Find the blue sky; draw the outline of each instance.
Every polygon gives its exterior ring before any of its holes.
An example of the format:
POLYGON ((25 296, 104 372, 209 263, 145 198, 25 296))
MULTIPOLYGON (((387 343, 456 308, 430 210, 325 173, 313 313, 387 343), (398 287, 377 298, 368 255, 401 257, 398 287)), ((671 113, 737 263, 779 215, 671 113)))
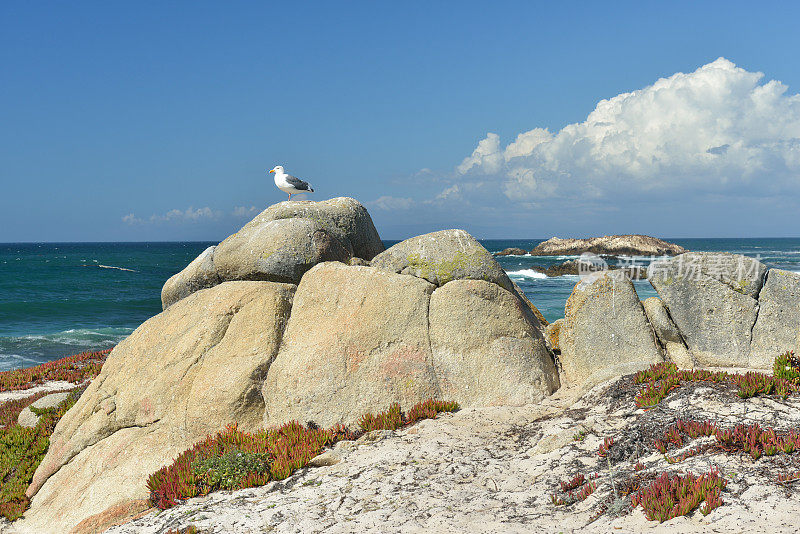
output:
POLYGON ((481 238, 539 238, 646 232, 661 236, 797 236, 800 189, 799 5, 794 3, 698 2, 406 2, 402 3, 226 2, 119 3, 115 2, 2 2, 0 16, 0 241, 220 240, 262 209, 285 198, 264 173, 278 163, 315 185, 314 200, 351 195, 367 205, 383 238, 401 238, 443 228, 462 227, 481 238))

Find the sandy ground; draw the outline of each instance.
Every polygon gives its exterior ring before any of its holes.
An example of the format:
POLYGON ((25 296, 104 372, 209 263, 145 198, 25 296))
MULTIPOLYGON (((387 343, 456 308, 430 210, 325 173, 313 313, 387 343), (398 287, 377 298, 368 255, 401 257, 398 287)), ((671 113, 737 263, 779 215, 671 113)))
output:
MULTIPOLYGON (((716 420, 723 425, 753 421, 783 429, 800 426, 800 397, 783 400, 773 398, 739 399, 731 388, 696 384, 679 388, 652 410, 636 409, 632 400, 637 388, 629 378, 606 383, 586 393, 565 389, 535 406, 467 409, 396 432, 379 431, 354 442, 341 442, 328 456, 341 461, 334 465, 304 469, 288 479, 259 488, 213 494, 108 530, 115 533, 154 533, 194 525, 202 532, 227 533, 272 532, 459 532, 482 533, 538 532, 797 532, 800 522, 796 511, 800 505, 800 491, 776 483, 776 473, 800 471, 800 454, 775 456, 754 461, 748 456, 726 454, 713 449, 672 465, 650 445, 676 417, 716 420), (729 483, 722 495, 724 505, 705 516, 698 512, 662 523, 647 520, 640 507, 631 510, 630 498, 614 494, 636 482, 643 483, 664 471, 700 473, 716 467, 729 483), (565 507, 552 504, 551 495, 559 492, 559 483, 578 474, 597 475, 598 488, 585 500, 565 507), (616 439, 607 460, 598 456, 596 450, 607 436, 616 439), (646 469, 636 472, 633 466, 641 460, 646 469)), ((703 438, 688 445, 692 447, 714 439, 703 438)))
POLYGON ((79 384, 72 383, 64 381, 49 381, 39 385, 35 386, 31 388, 22 390, 16 390, 4 392, 0 392, 0 404, 7 402, 24 398, 34 395, 41 392, 56 392, 74 388, 79 384))

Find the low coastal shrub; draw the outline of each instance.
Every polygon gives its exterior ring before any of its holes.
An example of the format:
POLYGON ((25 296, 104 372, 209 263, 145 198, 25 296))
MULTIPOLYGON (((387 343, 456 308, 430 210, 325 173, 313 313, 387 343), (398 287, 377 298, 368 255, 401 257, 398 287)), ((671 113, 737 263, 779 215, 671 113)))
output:
POLYGON ((22 409, 45 394, 38 394, 19 401, 13 401, 3 406, 4 425, 0 432, 0 515, 12 521, 20 517, 29 504, 25 492, 31 481, 34 473, 49 447, 49 439, 57 423, 67 410, 73 406, 85 388, 76 388, 70 392, 69 396, 57 406, 34 411, 40 417, 35 427, 31 428, 23 427, 15 422, 22 409))
POLYGON ((631 495, 632 506, 641 505, 648 520, 663 522, 675 517, 687 515, 699 506, 701 502, 705 501, 705 505, 699 510, 705 515, 723 504, 720 495, 727 483, 715 469, 696 477, 691 473, 671 476, 664 472, 650 484, 631 495))
POLYGON ((20 399, 11 400, 0 405, 0 427, 7 429, 16 424, 19 416, 22 410, 30 405, 37 400, 53 392, 42 392, 20 399))
MULTIPOLYGON (((800 450, 800 429, 791 430, 786 432, 777 432, 773 427, 762 428, 757 422, 749 425, 742 424, 729 428, 724 428, 711 421, 679 420, 675 424, 667 428, 663 439, 654 441, 655 448, 665 454, 669 449, 683 447, 685 437, 692 439, 699 437, 713 436, 716 440, 714 444, 717 449, 730 453, 739 452, 749 454, 755 461, 762 456, 770 456, 782 453, 791 454, 800 450)), ((680 456, 677 460, 685 459, 680 456)))
POLYGON ((778 379, 786 380, 795 384, 800 384, 800 358, 796 357, 793 351, 788 351, 775 359, 773 366, 773 376, 778 379))
MULTIPOLYGON (((789 395, 800 391, 800 379, 795 379, 794 363, 795 359, 792 353, 788 352, 774 359, 774 376, 756 372, 749 372, 745 374, 729 373, 722 371, 694 370, 679 370, 674 363, 668 362, 651 365, 649 369, 638 372, 634 377, 634 383, 645 385, 635 396, 636 407, 645 409, 654 407, 672 391, 685 382, 699 382, 728 383, 737 387, 737 394, 742 398, 749 398, 762 395, 774 395, 785 399, 789 395)), ((798 364, 796 377, 800 377, 800 361, 798 364)))
POLYGON ((551 503, 556 506, 568 506, 583 501, 591 495, 598 487, 596 479, 600 476, 596 473, 587 477, 580 473, 568 481, 560 481, 561 495, 557 493, 550 495, 551 503))
POLYGON ((74 383, 79 383, 97 376, 111 349, 100 351, 82 353, 45 363, 34 367, 0 372, 0 391, 6 391, 27 389, 48 381, 61 380, 74 383))
POLYGON ((458 403, 430 400, 414 405, 405 416, 397 403, 378 415, 366 414, 359 419, 360 432, 355 432, 340 424, 325 430, 294 421, 276 428, 250 433, 240 431, 235 424, 216 434, 207 438, 179 455, 174 462, 151 475, 147 483, 152 504, 161 509, 170 508, 188 498, 223 489, 230 490, 265 485, 268 481, 285 479, 298 469, 308 466, 310 460, 322 452, 324 448, 342 440, 351 440, 366 432, 382 429, 393 430, 425 418, 435 418, 438 413, 457 411, 458 403))

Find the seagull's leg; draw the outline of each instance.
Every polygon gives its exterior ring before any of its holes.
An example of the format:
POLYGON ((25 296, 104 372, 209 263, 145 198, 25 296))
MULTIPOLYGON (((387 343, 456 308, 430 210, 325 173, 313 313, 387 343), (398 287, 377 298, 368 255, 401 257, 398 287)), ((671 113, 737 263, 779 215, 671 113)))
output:
POLYGON ((292 200, 291 199, 292 194, 290 193, 289 192, 288 200, 292 200))

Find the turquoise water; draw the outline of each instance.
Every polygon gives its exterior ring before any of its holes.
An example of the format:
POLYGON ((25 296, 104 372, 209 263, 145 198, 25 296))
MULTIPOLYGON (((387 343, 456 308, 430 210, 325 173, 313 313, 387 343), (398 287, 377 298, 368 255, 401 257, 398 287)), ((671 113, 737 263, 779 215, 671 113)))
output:
MULTIPOLYGON (((0 244, 0 370, 26 367, 82 351, 108 348, 119 342, 145 320, 161 311, 160 290, 165 280, 180 270, 211 243, 192 242, 188 243, 96 243, 74 244, 0 244)), ((529 269, 534 265, 552 265, 573 257, 543 257, 515 256, 497 258, 500 263, 550 321, 562 317, 565 302, 577 280, 576 276, 545 278, 529 269)), ((691 250, 726 251, 758 257, 769 266, 800 272, 800 239, 677 239, 673 241, 691 250)), ((489 251, 499 251, 508 247, 533 248, 541 240, 484 240, 483 244, 489 251)), ((637 290, 642 298, 656 295, 647 281, 636 281, 637 290)), ((397 241, 386 241, 387 247, 397 241)))

